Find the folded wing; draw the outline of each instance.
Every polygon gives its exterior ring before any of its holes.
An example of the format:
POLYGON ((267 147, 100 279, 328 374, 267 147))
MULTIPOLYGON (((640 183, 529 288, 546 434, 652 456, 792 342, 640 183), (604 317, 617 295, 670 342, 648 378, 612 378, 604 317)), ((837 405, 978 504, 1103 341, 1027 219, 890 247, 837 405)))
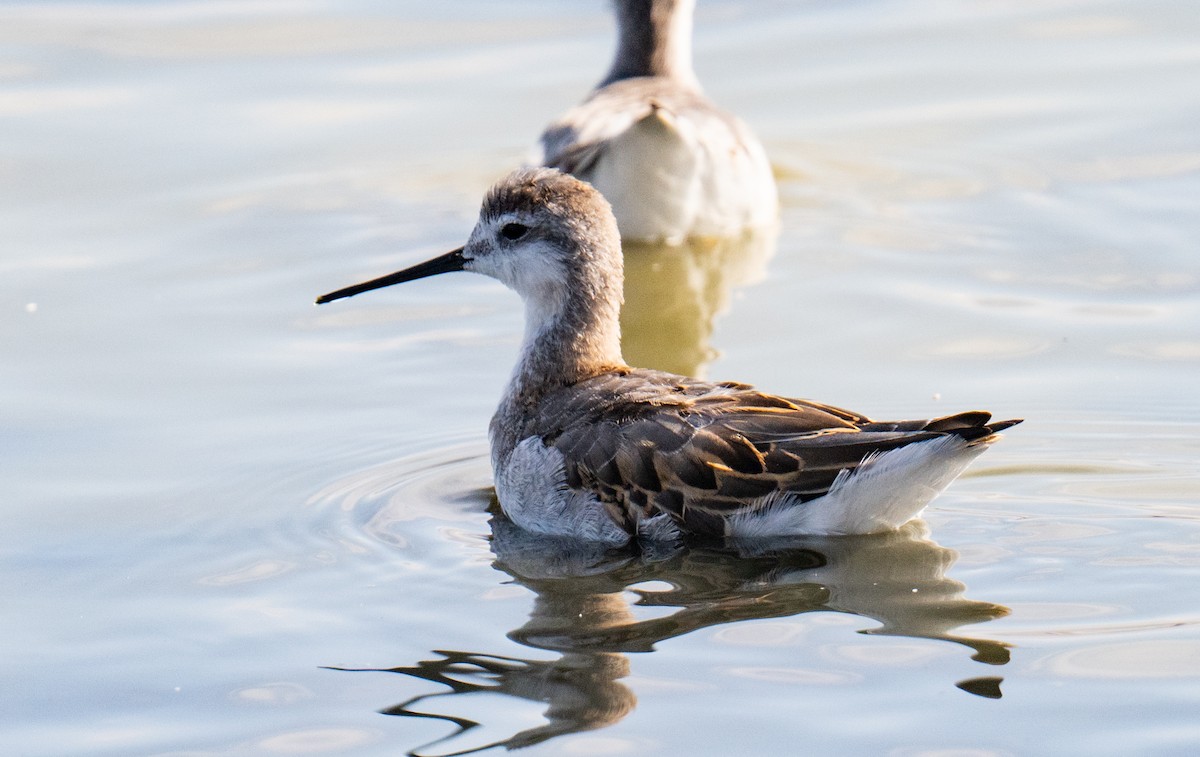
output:
POLYGON ((852 471, 871 456, 919 442, 952 435, 971 443, 986 443, 995 433, 1020 421, 990 422, 990 413, 971 411, 932 420, 877 422, 855 413, 819 403, 767 395, 739 383, 681 382, 679 377, 652 371, 631 371, 597 377, 574 387, 569 402, 544 401, 535 432, 564 455, 568 486, 594 492, 617 523, 633 534, 638 520, 666 512, 687 532, 725 536, 728 517, 752 512, 786 493, 790 502, 803 503, 826 495, 842 471, 852 471))

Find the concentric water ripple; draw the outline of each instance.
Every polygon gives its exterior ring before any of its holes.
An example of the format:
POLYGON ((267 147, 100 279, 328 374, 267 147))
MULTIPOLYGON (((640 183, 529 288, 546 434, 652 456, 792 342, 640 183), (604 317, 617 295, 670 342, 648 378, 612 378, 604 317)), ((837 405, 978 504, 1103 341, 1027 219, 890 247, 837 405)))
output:
POLYGON ((313 495, 306 504, 323 514, 319 518, 330 531, 352 539, 359 538, 401 549, 409 548, 414 541, 435 531, 487 536, 487 510, 492 498, 491 472, 486 443, 479 439, 450 441, 441 446, 355 472, 329 484, 313 495))

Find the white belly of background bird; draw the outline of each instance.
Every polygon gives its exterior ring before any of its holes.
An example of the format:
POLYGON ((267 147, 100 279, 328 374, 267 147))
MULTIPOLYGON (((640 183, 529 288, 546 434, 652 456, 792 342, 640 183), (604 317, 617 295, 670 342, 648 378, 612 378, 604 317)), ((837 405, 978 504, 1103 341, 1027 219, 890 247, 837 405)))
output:
POLYGON ((552 169, 527 169, 513 173, 490 190, 466 246, 411 268, 322 296, 318 303, 441 273, 463 270, 490 275, 521 294, 526 304, 526 330, 517 367, 490 427, 491 454, 500 508, 519 527, 534 532, 621 545, 633 539, 670 540, 686 534, 741 538, 807 534, 855 534, 892 530, 913 518, 1014 420, 992 422, 987 412, 971 411, 932 420, 882 422, 816 402, 774 396, 735 382, 714 383, 626 366, 621 357, 619 325, 623 271, 619 234, 609 204, 593 187, 552 169))
POLYGON ((610 202, 624 240, 676 243, 692 237, 726 237, 774 225, 778 212, 777 190, 765 150, 747 126, 731 114, 720 109, 704 96, 691 66, 692 0, 617 0, 619 44, 610 72, 585 101, 545 128, 534 163, 565 171, 594 185, 610 202))

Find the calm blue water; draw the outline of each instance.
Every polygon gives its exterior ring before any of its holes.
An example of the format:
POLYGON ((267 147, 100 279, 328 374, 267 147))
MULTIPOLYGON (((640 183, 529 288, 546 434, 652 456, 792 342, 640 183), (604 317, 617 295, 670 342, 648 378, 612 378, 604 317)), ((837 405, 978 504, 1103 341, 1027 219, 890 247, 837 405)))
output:
POLYGON ((579 99, 605 69, 613 40, 603 2, 11 2, 0 4, 0 426, 1 753, 18 755, 445 754, 501 743, 541 754, 845 753, 903 755, 1192 754, 1200 744, 1200 255, 1199 19, 1191 2, 700 2, 694 48, 708 93, 757 129, 778 171, 784 208, 779 238, 764 246, 629 252, 640 279, 627 320, 630 356, 893 418, 979 407, 1026 419, 906 530, 880 538, 800 541, 740 555, 703 551, 633 558, 540 548, 491 524, 485 427, 509 372, 522 326, 517 297, 483 277, 443 277, 326 309, 310 305, 315 295, 451 249, 466 238, 485 187, 519 161, 545 122, 579 99), (657 336, 643 325, 661 314, 669 329, 657 336))

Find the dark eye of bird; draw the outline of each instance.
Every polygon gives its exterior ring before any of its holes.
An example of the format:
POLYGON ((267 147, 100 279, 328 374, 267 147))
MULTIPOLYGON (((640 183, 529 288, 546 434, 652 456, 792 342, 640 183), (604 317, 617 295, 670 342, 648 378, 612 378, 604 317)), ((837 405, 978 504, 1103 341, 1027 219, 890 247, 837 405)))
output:
POLYGON ((501 233, 506 239, 513 240, 518 239, 525 235, 528 230, 527 226, 517 223, 509 223, 502 226, 501 233))

